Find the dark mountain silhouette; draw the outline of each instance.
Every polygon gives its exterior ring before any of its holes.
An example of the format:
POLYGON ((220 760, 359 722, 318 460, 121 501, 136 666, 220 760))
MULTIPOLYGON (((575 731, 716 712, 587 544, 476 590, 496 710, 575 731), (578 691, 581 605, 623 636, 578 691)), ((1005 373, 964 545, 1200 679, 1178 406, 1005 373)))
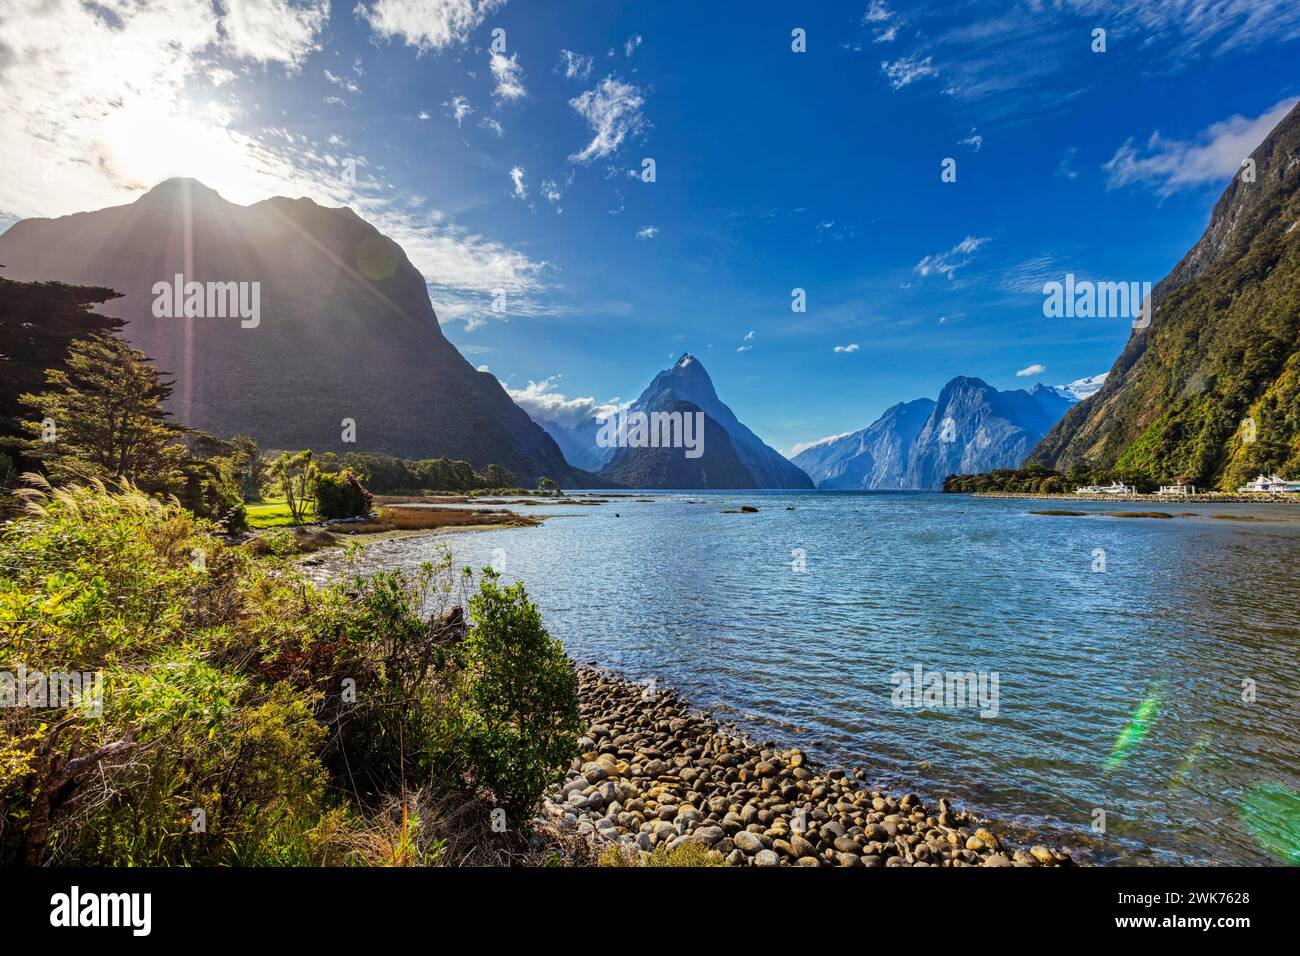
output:
POLYGON ((233 204, 195 180, 166 180, 131 204, 56 218, 21 220, 0 238, 0 257, 10 278, 54 280, 116 289, 124 295, 112 307, 127 322, 123 334, 177 382, 170 409, 178 421, 221 436, 248 434, 268 448, 379 452, 408 458, 441 457, 466 460, 477 467, 499 463, 528 485, 545 475, 565 485, 581 481, 552 439, 514 404, 493 375, 475 370, 442 334, 424 282, 399 245, 346 208, 325 208, 310 200, 275 197, 246 207, 233 204), (189 282, 259 282, 260 323, 244 328, 239 317, 159 318, 153 314, 155 282, 171 283, 178 272, 189 282), (343 419, 355 420, 355 443, 342 442, 343 419))
MULTIPOLYGON (((687 458, 681 448, 626 447, 616 449, 608 465, 600 474, 601 478, 630 488, 661 489, 757 488, 754 477, 741 461, 728 433, 717 421, 705 414, 701 457, 687 458)), ((701 410, 693 404, 685 401, 672 401, 653 410, 693 414, 701 410)))

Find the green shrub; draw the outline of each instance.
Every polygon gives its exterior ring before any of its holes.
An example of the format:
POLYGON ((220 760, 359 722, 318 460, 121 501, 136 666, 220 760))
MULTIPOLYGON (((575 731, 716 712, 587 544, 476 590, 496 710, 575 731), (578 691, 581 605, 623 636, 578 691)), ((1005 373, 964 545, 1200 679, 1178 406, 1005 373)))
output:
POLYGON ((317 516, 323 519, 333 519, 365 516, 369 514, 373 498, 352 471, 345 469, 338 472, 323 472, 318 476, 314 490, 317 516))
POLYGON ((459 651, 465 668, 466 746, 477 777, 513 819, 532 810, 548 787, 557 782, 577 752, 576 740, 581 730, 576 675, 560 644, 545 631, 537 606, 530 602, 521 583, 501 587, 494 572, 485 568, 478 592, 469 600, 472 626, 459 651))
POLYGON ((476 829, 496 805, 524 820, 576 752, 578 729, 576 677, 519 584, 501 589, 489 572, 470 602, 476 624, 467 634, 454 613, 466 595, 471 577, 453 570, 449 553, 413 572, 393 571, 319 588, 283 557, 254 558, 246 549, 226 546, 212 523, 131 489, 116 493, 98 486, 28 489, 28 513, 0 531, 0 668, 101 673, 105 692, 99 717, 52 707, 0 707, 0 864, 289 864, 464 859, 473 852, 476 829), (393 830, 393 805, 420 791, 425 809, 393 830), (195 830, 195 811, 203 811, 206 826, 195 830))

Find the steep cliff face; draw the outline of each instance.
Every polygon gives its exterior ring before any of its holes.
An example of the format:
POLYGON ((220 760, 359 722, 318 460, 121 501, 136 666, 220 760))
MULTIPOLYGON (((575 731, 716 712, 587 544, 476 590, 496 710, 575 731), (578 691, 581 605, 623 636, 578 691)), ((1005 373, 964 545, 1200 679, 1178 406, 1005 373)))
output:
POLYGON ((476 371, 442 334, 423 280, 400 247, 348 209, 325 208, 307 199, 272 198, 246 207, 236 205, 194 180, 167 180, 131 204, 58 218, 20 221, 0 238, 0 259, 9 278, 49 279, 114 288, 124 294, 112 307, 126 322, 124 336, 177 381, 171 409, 177 420, 218 435, 249 434, 267 447, 379 452, 407 457, 463 458, 478 467, 497 462, 530 484, 543 475, 568 484, 576 478, 553 440, 513 403, 494 376, 476 371), (257 283, 260 315, 255 327, 239 317, 155 317, 155 282, 173 282, 176 273, 199 283, 257 283), (344 418, 355 421, 356 443, 342 442, 344 418))
POLYGON ((868 427, 852 433, 826 440, 801 452, 791 460, 809 475, 819 488, 830 490, 903 490, 911 447, 935 407, 933 400, 923 398, 893 406, 868 427))
MULTIPOLYGON (((599 475, 603 480, 630 488, 645 489, 745 489, 757 487, 754 477, 741 461, 728 433, 718 422, 705 414, 701 446, 703 454, 696 458, 687 457, 681 448, 626 447, 616 449, 608 465, 599 475)), ((678 400, 665 403, 652 410, 691 416, 702 411, 692 403, 678 400)))
MULTIPOLYGON (((708 422, 720 429, 725 441, 716 442, 713 429, 706 430, 704 458, 711 458, 717 446, 718 461, 703 463, 696 459, 686 474, 701 476, 693 480, 713 482, 723 480, 726 484, 706 483, 662 485, 643 485, 639 487, 719 488, 738 487, 812 489, 813 483, 805 473, 759 439, 719 398, 707 371, 695 357, 685 353, 672 367, 659 373, 628 411, 632 413, 640 412, 671 411, 683 402, 704 413, 708 422), (749 479, 737 474, 730 463, 733 455, 749 479)), ((641 470, 635 463, 640 456, 662 458, 662 449, 640 448, 615 455, 600 475, 607 480, 637 486, 625 477, 641 470)), ((682 450, 674 449, 672 454, 683 458, 682 450)))
POLYGON ((1154 291, 1151 327, 1135 330, 1099 392, 1069 412, 1033 452, 1030 460, 1062 471, 1077 466, 1143 471, 1158 480, 1180 479, 1229 490, 1257 471, 1300 473, 1300 106, 1295 107, 1252 154, 1254 177, 1239 171, 1218 201, 1203 236, 1154 291))
POLYGON ((794 460, 824 490, 936 490, 942 488, 944 478, 951 474, 978 472, 1019 465, 1028 452, 1074 403, 1073 399, 1041 384, 1030 389, 1000 392, 978 378, 959 376, 945 385, 936 402, 925 398, 893 406, 866 429, 826 440, 802 451, 794 460))
POLYGON ((1028 392, 1021 390, 1000 392, 980 379, 960 376, 948 383, 940 393, 935 407, 913 444, 904 478, 906 487, 932 490, 942 488, 944 478, 952 474, 971 474, 1019 464, 1056 422, 1056 416, 1028 392))

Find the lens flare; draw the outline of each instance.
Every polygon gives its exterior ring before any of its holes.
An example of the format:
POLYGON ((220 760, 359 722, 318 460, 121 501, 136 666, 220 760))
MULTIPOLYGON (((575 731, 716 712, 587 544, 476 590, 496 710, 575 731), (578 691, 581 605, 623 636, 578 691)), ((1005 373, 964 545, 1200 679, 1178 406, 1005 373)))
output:
POLYGON ((1152 684, 1147 696, 1138 707, 1116 740, 1104 770, 1108 773, 1116 769, 1141 743, 1158 717, 1164 685, 1164 680, 1159 680, 1152 684))
POLYGON ((1300 792, 1273 781, 1257 786, 1248 792, 1241 806, 1240 818, 1243 825, 1252 835, 1259 846, 1271 855, 1281 858, 1293 865, 1300 865, 1300 792))

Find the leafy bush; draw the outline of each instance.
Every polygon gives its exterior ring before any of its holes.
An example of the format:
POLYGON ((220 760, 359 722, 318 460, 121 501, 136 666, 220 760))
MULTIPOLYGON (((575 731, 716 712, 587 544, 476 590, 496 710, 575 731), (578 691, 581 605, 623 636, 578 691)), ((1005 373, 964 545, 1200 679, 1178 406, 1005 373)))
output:
POLYGON ((25 489, 28 513, 0 532, 0 671, 70 671, 102 674, 102 714, 47 706, 0 707, 0 863, 173 865, 465 860, 483 843, 476 829, 494 806, 508 806, 520 823, 576 751, 577 703, 575 676, 519 584, 502 590, 489 575, 473 599, 476 626, 466 633, 458 613, 473 577, 452 570, 449 554, 413 573, 391 572, 317 588, 283 557, 257 558, 222 541, 214 524, 130 488, 117 492, 94 486, 25 489), (423 813, 405 813, 411 793, 422 793, 423 813), (376 833, 392 837, 393 852, 375 852, 376 833))
POLYGON ((478 776, 512 818, 532 808, 548 786, 559 781, 563 769, 578 753, 576 742, 580 729, 576 675, 559 642, 548 636, 536 606, 530 602, 521 583, 500 587, 495 573, 485 568, 479 590, 469 601, 473 626, 460 649, 467 675, 466 688, 469 721, 465 731, 468 750, 478 776))
POLYGON ((318 476, 314 490, 317 515, 322 519, 345 518, 364 516, 369 514, 373 498, 353 472, 346 468, 338 472, 323 472, 318 476))

